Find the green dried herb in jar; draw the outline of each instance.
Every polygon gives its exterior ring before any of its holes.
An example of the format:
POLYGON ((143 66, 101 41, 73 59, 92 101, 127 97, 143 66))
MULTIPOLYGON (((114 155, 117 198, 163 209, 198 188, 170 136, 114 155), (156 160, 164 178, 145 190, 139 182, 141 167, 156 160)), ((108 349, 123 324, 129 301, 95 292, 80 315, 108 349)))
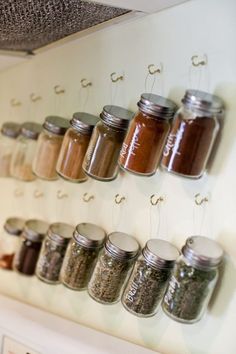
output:
POLYGON ((106 234, 104 230, 100 227, 96 225, 89 223, 80 223, 76 228, 74 232, 73 237, 68 247, 63 264, 61 274, 61 280, 64 285, 73 290, 82 290, 86 289, 92 273, 96 261, 100 251, 103 246, 105 240, 106 234))
POLYGON ((146 244, 141 254, 135 264, 134 268, 124 291, 122 298, 122 304, 131 313, 140 317, 149 317, 155 315, 158 309, 158 305, 160 304, 172 269, 175 261, 179 255, 178 249, 170 243, 166 241, 157 239, 151 239, 146 244))
POLYGON ((167 315, 178 322, 189 323, 194 323, 201 319, 206 309, 218 278, 218 269, 223 257, 223 249, 214 241, 202 236, 194 236, 187 239, 185 246, 182 249, 182 254, 177 261, 172 273, 164 298, 162 304, 162 308, 167 315))
POLYGON ((136 239, 129 235, 119 232, 114 232, 109 235, 104 248, 96 264, 95 268, 88 286, 88 294, 95 300, 104 304, 110 304, 118 302, 120 298, 122 290, 128 275, 139 252, 139 245, 136 239))

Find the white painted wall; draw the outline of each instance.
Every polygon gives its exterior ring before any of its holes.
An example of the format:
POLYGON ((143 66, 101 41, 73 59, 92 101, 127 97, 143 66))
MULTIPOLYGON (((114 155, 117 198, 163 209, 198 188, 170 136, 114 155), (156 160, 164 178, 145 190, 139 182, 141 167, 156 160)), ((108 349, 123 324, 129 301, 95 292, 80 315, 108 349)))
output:
POLYGON ((161 173, 149 178, 141 178, 124 174, 112 183, 90 181, 82 185, 74 185, 61 181, 49 183, 40 181, 24 184, 11 180, 1 180, 0 222, 3 223, 6 217, 16 214, 25 217, 40 217, 51 222, 61 220, 76 224, 82 221, 90 221, 100 224, 109 232, 115 228, 133 234, 144 244, 151 234, 155 237, 157 209, 151 211, 152 228, 150 228, 150 195, 154 193, 166 196, 161 209, 161 224, 159 236, 171 241, 180 247, 188 236, 194 233, 202 233, 218 241, 226 251, 227 259, 224 276, 207 316, 197 324, 189 326, 175 323, 161 313, 150 319, 138 319, 124 311, 120 304, 106 307, 95 303, 84 293, 73 292, 60 286, 47 286, 34 279, 28 279, 0 271, 0 288, 3 293, 75 321, 166 354, 234 354, 236 350, 234 335, 236 322, 235 267, 236 263, 235 226, 236 205, 234 196, 236 187, 235 139, 236 131, 236 48, 234 44, 236 36, 236 2, 232 0, 194 0, 158 13, 101 31, 59 48, 44 53, 27 62, 0 73, 0 116, 2 122, 11 119, 22 121, 32 119, 41 123, 46 115, 56 113, 70 117, 74 111, 85 109, 92 113, 99 113, 103 105, 111 102, 111 85, 109 77, 111 72, 124 73, 125 79, 118 87, 115 103, 136 110, 136 103, 144 89, 144 83, 148 64, 162 62, 164 67, 163 90, 158 82, 153 91, 170 97, 179 103, 185 89, 190 86, 189 73, 190 59, 193 54, 207 53, 209 61, 208 70, 203 70, 199 86, 198 73, 192 75, 193 86, 216 93, 226 101, 227 113, 223 134, 210 176, 206 176, 199 181, 189 181, 161 173), (206 207, 205 221, 201 224, 202 208, 195 210, 195 228, 193 223, 194 195, 199 192, 203 195, 210 194, 210 201, 206 207), (88 103, 84 108, 85 94, 80 91, 80 80, 85 77, 93 82, 88 103), (121 209, 114 207, 114 196, 118 193, 125 196, 126 200, 121 209), (55 99, 53 88, 58 83, 66 89, 66 94, 55 99), (43 96, 43 100, 29 105, 29 95, 32 91, 43 96), (8 101, 14 97, 24 102, 21 108, 11 109, 8 101), (81 200, 84 192, 93 193, 96 199, 87 205, 81 200), (35 189, 43 191, 45 196, 37 200, 32 196, 35 189), (59 189, 68 194, 68 198, 57 200, 56 193, 59 189), (17 188, 22 188, 24 196, 16 198, 13 191, 17 188))

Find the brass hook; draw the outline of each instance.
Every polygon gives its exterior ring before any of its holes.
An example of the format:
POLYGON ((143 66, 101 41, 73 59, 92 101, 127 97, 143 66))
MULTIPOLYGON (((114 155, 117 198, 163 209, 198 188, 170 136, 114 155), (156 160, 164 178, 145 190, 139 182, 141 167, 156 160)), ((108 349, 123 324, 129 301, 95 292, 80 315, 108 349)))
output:
POLYGON ((156 68, 154 64, 149 64, 148 67, 148 71, 150 75, 155 75, 153 74, 161 73, 162 71, 162 65, 160 65, 159 69, 157 66, 156 68))
POLYGON ((24 195, 24 193, 20 188, 16 188, 18 189, 15 189, 14 193, 15 197, 20 197, 24 195))
POLYGON ((209 201, 208 197, 199 198, 201 197, 200 193, 197 193, 195 196, 195 204, 199 206, 200 204, 201 206, 204 202, 208 202, 209 201))
POLYGON ((37 189, 33 192, 35 193, 33 194, 36 199, 37 199, 44 196, 44 193, 40 191, 37 189))
POLYGON ((64 94, 65 93, 65 89, 60 86, 61 85, 56 85, 55 87, 54 85, 54 90, 55 94, 59 95, 60 94, 64 94))
POLYGON ((87 88, 88 86, 92 86, 92 82, 88 81, 86 78, 82 78, 84 79, 81 79, 81 82, 80 80, 82 88, 87 88))
POLYGON ((68 197, 68 194, 64 193, 60 190, 58 190, 57 193, 57 198, 59 199, 63 199, 68 197))
POLYGON ((202 59, 200 59, 198 55, 193 55, 191 58, 192 65, 195 67, 202 66, 208 65, 207 64, 207 56, 208 55, 204 54, 202 59))
POLYGON ((41 96, 37 96, 35 93, 31 93, 30 96, 30 98, 32 102, 36 102, 42 99, 42 97, 41 96))
POLYGON ((94 195, 90 195, 90 197, 87 192, 83 194, 83 201, 85 202, 89 202, 95 198, 94 195))
POLYGON ((127 199, 123 196, 118 195, 120 194, 116 194, 115 197, 115 202, 116 204, 120 204, 127 199))
POLYGON ((159 202, 163 202, 164 200, 165 199, 161 196, 159 197, 155 196, 155 194, 151 195, 150 199, 150 203, 154 206, 158 204, 159 202))
POLYGON ((114 72, 110 74, 111 81, 114 83, 118 82, 119 80, 123 80, 124 78, 124 76, 123 75, 117 76, 116 72, 114 72))
POLYGON ((12 107, 14 107, 21 106, 22 103, 16 99, 14 98, 10 100, 10 103, 12 107))

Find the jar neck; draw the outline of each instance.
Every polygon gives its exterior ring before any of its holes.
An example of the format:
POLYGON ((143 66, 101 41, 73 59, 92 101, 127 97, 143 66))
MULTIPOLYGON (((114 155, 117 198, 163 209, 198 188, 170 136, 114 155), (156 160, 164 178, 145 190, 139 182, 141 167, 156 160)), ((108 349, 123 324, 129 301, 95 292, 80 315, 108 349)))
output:
POLYGON ((195 108, 195 107, 187 105, 183 105, 181 109, 179 110, 185 115, 185 119, 189 119, 204 118, 209 118, 214 119, 216 116, 216 114, 208 111, 203 111, 195 108))
POLYGON ((209 272, 214 270, 218 271, 217 270, 219 266, 220 265, 214 266, 203 266, 199 263, 198 263, 195 261, 196 262, 192 262, 182 254, 180 257, 180 260, 183 260, 186 264, 186 265, 196 269, 199 270, 206 272, 209 272))

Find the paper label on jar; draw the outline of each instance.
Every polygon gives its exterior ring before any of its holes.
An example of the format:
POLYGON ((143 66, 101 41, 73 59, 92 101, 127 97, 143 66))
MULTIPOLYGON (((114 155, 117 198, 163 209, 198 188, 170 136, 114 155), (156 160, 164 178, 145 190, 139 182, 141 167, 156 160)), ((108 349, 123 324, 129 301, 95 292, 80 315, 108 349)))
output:
POLYGON ((170 278, 167 291, 164 297, 164 302, 169 305, 169 302, 172 300, 173 296, 174 292, 175 294, 176 289, 180 288, 180 284, 174 276, 170 276, 172 277, 170 278))

